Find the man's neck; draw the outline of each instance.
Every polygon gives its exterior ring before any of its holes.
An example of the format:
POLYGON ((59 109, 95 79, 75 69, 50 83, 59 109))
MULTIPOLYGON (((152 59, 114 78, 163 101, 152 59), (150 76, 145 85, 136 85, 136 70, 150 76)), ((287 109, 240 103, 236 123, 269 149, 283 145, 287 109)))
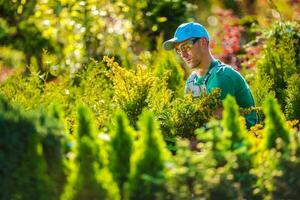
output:
POLYGON ((213 61, 213 57, 208 57, 207 59, 203 60, 199 66, 194 70, 198 76, 204 76, 208 71, 212 61, 213 61))

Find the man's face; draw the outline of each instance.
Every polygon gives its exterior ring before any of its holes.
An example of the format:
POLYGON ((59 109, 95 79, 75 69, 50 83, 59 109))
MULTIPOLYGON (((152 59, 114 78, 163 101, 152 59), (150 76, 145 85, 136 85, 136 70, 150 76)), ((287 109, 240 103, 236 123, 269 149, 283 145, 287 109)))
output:
POLYGON ((175 50, 189 67, 193 69, 198 67, 199 66, 201 62, 201 58, 202 54, 200 44, 199 46, 199 42, 200 38, 193 38, 186 40, 176 44, 175 46, 175 50))

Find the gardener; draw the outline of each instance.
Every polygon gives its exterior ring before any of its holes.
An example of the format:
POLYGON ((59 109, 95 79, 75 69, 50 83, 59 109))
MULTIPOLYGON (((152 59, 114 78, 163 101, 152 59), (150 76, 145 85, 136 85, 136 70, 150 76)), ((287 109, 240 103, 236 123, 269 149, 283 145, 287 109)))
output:
MULTIPOLYGON (((179 26, 176 31, 173 38, 164 42, 162 47, 166 50, 170 50, 174 49, 180 56, 192 71, 192 73, 187 80, 185 86, 185 94, 190 93, 195 97, 199 96, 202 93, 206 92, 210 93, 214 88, 220 88, 221 92, 221 99, 223 100, 228 94, 234 96, 239 106, 243 108, 248 108, 254 106, 254 100, 248 85, 243 77, 235 70, 230 66, 223 63, 213 57, 209 47, 210 37, 206 29, 201 24, 193 22, 185 23, 179 26)), ((246 123, 248 129, 255 124, 257 120, 256 113, 253 112, 245 115, 246 123)))

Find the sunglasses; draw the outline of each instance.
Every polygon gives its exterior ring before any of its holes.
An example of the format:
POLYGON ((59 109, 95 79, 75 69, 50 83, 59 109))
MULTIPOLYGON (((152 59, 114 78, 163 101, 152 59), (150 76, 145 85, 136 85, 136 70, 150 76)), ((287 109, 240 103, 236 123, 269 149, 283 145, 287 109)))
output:
POLYGON ((200 38, 195 38, 193 39, 188 41, 182 44, 179 48, 175 48, 176 53, 180 55, 183 53, 181 52, 187 52, 191 51, 191 50, 194 45, 200 38))

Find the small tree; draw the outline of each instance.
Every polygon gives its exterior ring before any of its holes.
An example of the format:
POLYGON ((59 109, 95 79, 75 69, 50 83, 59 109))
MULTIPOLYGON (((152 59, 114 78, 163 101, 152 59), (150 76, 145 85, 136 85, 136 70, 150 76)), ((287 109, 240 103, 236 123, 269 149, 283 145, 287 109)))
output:
POLYGON ((0 195, 0 199, 25 199, 23 200, 37 199, 46 200, 55 198, 53 190, 53 185, 46 172, 46 164, 43 155, 39 130, 38 118, 36 113, 25 113, 22 109, 14 107, 8 104, 9 103, 0 96, 0 125, 1 129, 0 134, 0 180, 1 178, 0 185, 1 190, 0 195))
POLYGON ((253 154, 250 150, 251 146, 245 127, 244 119, 241 119, 238 106, 235 100, 232 96, 227 96, 224 102, 223 120, 222 122, 224 129, 222 134, 222 138, 219 143, 222 147, 222 151, 226 154, 226 152, 230 151, 235 154, 236 158, 236 167, 231 169, 235 181, 240 183, 241 190, 243 191, 243 196, 247 199, 254 199, 253 192, 253 185, 256 181, 256 177, 249 172, 253 166, 252 159, 253 161, 253 154))
POLYGON ((290 141, 290 132, 285 122, 285 118, 281 111, 279 106, 277 102, 274 98, 267 98, 264 105, 264 112, 266 116, 263 140, 263 148, 266 149, 270 149, 274 148, 282 152, 286 151, 290 141), (281 140, 282 144, 278 146, 278 139, 281 140))
POLYGON ((52 104, 50 111, 50 117, 43 112, 42 113, 39 119, 41 127, 40 128, 40 132, 42 132, 42 143, 43 151, 47 166, 47 172, 54 184, 55 194, 57 200, 59 197, 63 191, 64 185, 66 181, 67 173, 66 175, 65 145, 67 140, 66 135, 65 127, 63 125, 63 119, 62 112, 60 108, 57 104, 52 104))
POLYGON ((138 142, 135 147, 134 154, 132 160, 132 165, 130 174, 129 197, 130 200, 139 200, 141 199, 146 200, 163 199, 164 186, 165 178, 164 174, 165 166, 165 161, 167 157, 168 153, 157 123, 154 119, 153 115, 148 112, 144 112, 141 117, 139 121, 140 137, 138 142))
POLYGON ((128 121, 124 113, 120 112, 116 114, 115 121, 113 128, 111 132, 111 138, 109 156, 110 154, 110 169, 115 180, 118 184, 121 196, 121 199, 124 199, 124 187, 129 178, 130 166, 130 160, 132 152, 133 135, 133 131, 129 125, 128 121))
POLYGON ((286 115, 288 119, 296 119, 300 120, 300 79, 299 74, 295 74, 289 79, 288 83, 286 101, 287 103, 285 109, 286 107, 286 115))
POLYGON ((264 110, 266 118, 265 121, 265 127, 263 130, 262 148, 257 157, 257 165, 253 172, 260 178, 257 182, 258 189, 257 192, 262 194, 265 199, 296 199, 300 195, 298 188, 300 187, 299 180, 299 169, 300 165, 299 152, 299 133, 291 134, 292 130, 290 130, 284 120, 284 116, 280 109, 276 100, 269 97, 264 104, 264 110))
POLYGON ((104 159, 103 154, 106 153, 102 151, 104 150, 97 142, 97 140, 92 114, 86 107, 82 106, 78 108, 77 140, 77 148, 75 154, 75 159, 71 165, 72 172, 68 180, 68 184, 65 189, 65 191, 61 198, 62 200, 69 199, 75 200, 102 199, 112 200, 115 199, 119 199, 119 194, 117 186, 113 181, 110 173, 105 165, 106 161, 104 159))

